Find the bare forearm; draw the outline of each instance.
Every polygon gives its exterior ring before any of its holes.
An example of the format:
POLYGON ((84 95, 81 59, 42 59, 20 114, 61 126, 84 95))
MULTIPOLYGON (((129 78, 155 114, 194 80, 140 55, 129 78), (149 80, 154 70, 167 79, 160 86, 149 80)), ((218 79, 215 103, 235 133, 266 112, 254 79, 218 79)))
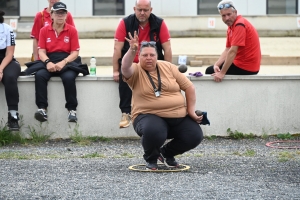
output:
POLYGON ((228 53, 229 49, 227 47, 220 56, 219 58, 214 65, 215 65, 220 67, 224 62, 228 53))
POLYGON ((226 73, 233 62, 234 59, 236 55, 236 52, 234 51, 229 50, 229 51, 226 57, 225 61, 221 70, 222 73, 226 74, 226 73))
POLYGON ((38 60, 38 47, 37 49, 38 43, 37 39, 33 38, 33 52, 34 60, 38 60))
POLYGON ((73 61, 78 57, 79 53, 79 51, 72 51, 69 56, 67 56, 64 60, 68 62, 72 62, 73 61))
POLYGON ((186 100, 187 106, 187 110, 189 114, 191 114, 195 112, 196 97, 195 88, 193 84, 192 86, 188 87, 185 91, 186 100))
POLYGON ((164 60, 172 63, 172 52, 171 48, 165 51, 164 52, 164 60))
POLYGON ((118 72, 119 70, 119 66, 120 68, 119 64, 119 60, 121 57, 121 53, 119 52, 114 52, 113 57, 113 72, 118 72))
POLYGON ((130 47, 129 49, 124 56, 122 60, 122 65, 121 67, 122 73, 125 78, 129 78, 133 73, 133 71, 132 67, 131 67, 134 60, 136 54, 136 50, 132 50, 130 47))
POLYGON ((172 52, 171 45, 170 41, 166 41, 168 42, 163 43, 162 46, 164 53, 164 60, 172 63, 172 52))

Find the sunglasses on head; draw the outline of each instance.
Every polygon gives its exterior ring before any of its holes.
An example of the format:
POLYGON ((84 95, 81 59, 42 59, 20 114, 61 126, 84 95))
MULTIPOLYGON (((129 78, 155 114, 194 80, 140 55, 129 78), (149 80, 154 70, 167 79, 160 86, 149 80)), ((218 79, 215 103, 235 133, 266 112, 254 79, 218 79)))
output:
POLYGON ((156 42, 152 41, 146 42, 148 41, 145 41, 141 42, 141 47, 150 46, 155 47, 156 46, 156 42))
POLYGON ((230 8, 231 7, 235 9, 234 6, 230 5, 232 4, 227 3, 225 4, 223 4, 219 5, 218 9, 221 10, 225 8, 230 8))

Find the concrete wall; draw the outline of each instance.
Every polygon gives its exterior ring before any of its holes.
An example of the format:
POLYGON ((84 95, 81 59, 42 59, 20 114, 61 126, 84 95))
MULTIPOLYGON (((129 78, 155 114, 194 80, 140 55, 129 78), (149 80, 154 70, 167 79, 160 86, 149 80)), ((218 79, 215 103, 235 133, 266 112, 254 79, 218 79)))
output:
MULTIPOLYGON (((152 0, 153 12, 158 15, 163 16, 197 16, 197 5, 198 0, 152 0)), ((267 0, 234 0, 236 8, 240 14, 245 15, 266 15, 266 5, 267 0)), ((89 16, 93 16, 93 0, 86 0, 82 1, 76 0, 61 0, 67 5, 70 12, 76 17, 89 16)), ((20 0, 20 16, 23 17, 35 16, 35 13, 39 12, 42 9, 47 6, 47 0, 30 0, 30 4, 27 0, 20 0)), ((135 4, 135 0, 125 0, 125 15, 133 14, 133 7, 135 4)), ((298 0, 298 5, 300 8, 300 0, 298 0)), ((217 4, 214 6, 217 7, 217 4)))
MULTIPOLYGON (((246 134, 252 133, 258 135, 266 134, 291 133, 300 133, 299 113, 300 107, 299 101, 300 97, 299 89, 300 79, 300 75, 271 76, 263 75, 257 75, 253 76, 227 76, 222 83, 217 83, 213 81, 211 76, 206 76, 197 78, 191 77, 192 82, 195 84, 197 96, 196 108, 207 112, 212 126, 201 126, 206 136, 213 135, 226 136, 228 127, 232 130, 237 130, 246 134)), ((88 77, 77 77, 77 88, 79 105, 77 110, 78 116, 78 125, 77 129, 85 136, 128 137, 136 137, 136 134, 131 126, 125 129, 119 129, 118 125, 121 115, 118 106, 119 99, 118 94, 118 84, 113 81, 111 77, 88 77)), ((75 133, 75 123, 67 123, 67 112, 64 106, 65 103, 62 83, 59 78, 55 77, 50 80, 48 88, 49 100, 49 106, 48 110, 49 122, 42 124, 43 132, 54 133, 51 138, 66 138, 75 133)), ((20 99, 19 110, 20 114, 23 115, 23 126, 21 132, 25 134, 29 132, 28 126, 36 128, 37 132, 41 130, 39 122, 34 119, 34 112, 36 111, 35 100, 34 77, 19 77, 19 84, 20 99)), ((5 105, 4 87, 1 83, 0 88, 2 106, 0 108, 0 115, 3 119, 1 123, 5 123, 7 119, 7 109, 5 105)))
MULTIPOLYGON (((92 16, 93 10, 93 0, 89 1, 67 0, 62 0, 67 6, 68 11, 72 13, 73 16, 81 17, 92 16)), ((30 17, 30 16, 34 17, 36 13, 40 11, 49 5, 47 1, 45 0, 30 0, 30 4, 28 0, 20 0, 20 16, 23 17, 30 17)))
MULTIPOLYGON (((225 37, 227 26, 223 22, 220 16, 216 15, 217 16, 173 16, 175 17, 167 16, 164 19, 170 31, 172 37, 225 37), (209 27, 208 24, 209 19, 215 19, 215 27, 213 28, 209 27)), ((246 16, 247 19, 255 26, 258 31, 260 36, 265 37, 263 36, 272 37, 293 36, 300 37, 300 27, 297 26, 297 21, 298 15, 272 15, 270 16, 246 16)), ((82 17, 74 18, 77 30, 79 31, 80 38, 113 38, 117 26, 120 20, 120 16, 104 16, 100 17, 82 17)), ((17 37, 21 39, 24 38, 28 39, 30 34, 33 22, 29 23, 23 24, 18 24, 17 37)), ((10 18, 6 18, 4 22, 9 24, 10 18)))

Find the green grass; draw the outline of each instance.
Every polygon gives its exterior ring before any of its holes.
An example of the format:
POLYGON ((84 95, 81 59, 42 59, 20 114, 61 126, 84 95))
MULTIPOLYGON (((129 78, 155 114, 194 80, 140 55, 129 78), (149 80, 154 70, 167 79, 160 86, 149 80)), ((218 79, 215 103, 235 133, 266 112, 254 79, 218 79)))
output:
POLYGON ((246 150, 246 152, 245 152, 241 155, 248 157, 252 157, 256 155, 256 154, 255 150, 246 150))
POLYGON ((108 142, 112 140, 113 139, 101 136, 88 136, 87 139, 93 142, 98 142, 99 141, 104 142, 108 142))
POLYGON ((286 162, 290 160, 295 158, 295 155, 293 153, 286 151, 282 151, 284 152, 280 152, 278 156, 278 161, 281 162, 286 162))
MULTIPOLYGON (((99 141, 104 142, 108 142, 112 140, 112 139, 101 136, 86 136, 88 137, 83 136, 82 131, 79 130, 79 124, 76 124, 73 130, 73 134, 71 136, 70 134, 70 139, 74 142, 80 145, 84 146, 89 145, 93 142, 97 142, 99 141)), ((71 128, 70 125, 69 127, 71 128)))
MULTIPOLYGON (((24 139, 19 131, 10 131, 6 125, 6 123, 2 118, 0 125, 0 147, 2 146, 9 145, 14 143, 18 143, 22 144, 25 143, 25 139, 24 139)), ((19 123, 20 129, 23 125, 23 117, 24 116, 20 115, 20 119, 19 123)))
POLYGON ((234 131, 233 131, 229 128, 227 129, 227 133, 229 137, 229 138, 238 140, 243 139, 253 139, 257 136, 253 134, 254 133, 246 134, 245 134, 236 130, 234 131))
POLYGON ((55 132, 49 132, 48 129, 48 123, 46 123, 42 124, 41 121, 38 125, 32 126, 28 126, 29 130, 29 137, 28 142, 32 144, 38 145, 39 144, 44 143, 49 140, 54 133, 55 132))
POLYGON ((126 152, 123 152, 125 153, 121 154, 122 157, 132 158, 136 157, 134 155, 126 152))
POLYGON ((269 135, 265 133, 264 132, 261 136, 262 139, 268 139, 269 137, 269 135))
POLYGON ((277 134, 276 136, 278 139, 287 140, 295 138, 289 133, 283 133, 281 134, 277 134))
POLYGON ((209 136, 204 137, 209 140, 213 140, 218 138, 217 137, 216 135, 213 135, 209 136))
POLYGON ((0 130, 0 146, 10 145, 11 144, 15 143, 24 144, 26 140, 23 138, 19 131, 15 132, 11 132, 11 131, 6 128, 8 127, 1 127, 0 130))
POLYGON ((94 153, 87 154, 82 156, 82 158, 105 158, 107 157, 103 154, 99 154, 98 152, 94 152, 94 153))

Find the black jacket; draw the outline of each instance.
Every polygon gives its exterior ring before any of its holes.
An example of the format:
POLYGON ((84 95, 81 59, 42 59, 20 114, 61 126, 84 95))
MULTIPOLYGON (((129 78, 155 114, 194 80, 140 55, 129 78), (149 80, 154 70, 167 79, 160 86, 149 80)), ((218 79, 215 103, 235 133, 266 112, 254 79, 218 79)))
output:
MULTIPOLYGON (((87 64, 82 64, 81 62, 81 58, 79 55, 75 60, 67 64, 59 73, 62 73, 69 69, 73 70, 79 73, 82 73, 85 77, 85 75, 89 75, 89 72, 87 64)), ((45 63, 39 60, 27 63, 24 64, 28 67, 27 68, 23 73, 22 71, 22 75, 29 75, 33 74, 37 71, 43 68, 47 68, 46 67, 45 63)), ((61 61, 69 55, 68 53, 60 52, 58 53, 54 53, 48 54, 48 56, 51 61, 51 62, 56 63, 61 61)))
MULTIPOLYGON (((150 34, 149 32, 150 37, 150 41, 155 41, 158 53, 158 59, 160 60, 164 60, 164 57, 162 49, 161 41, 159 40, 160 28, 163 21, 163 19, 158 17, 155 15, 151 13, 149 17, 150 29, 150 34)), ((135 15, 136 14, 132 14, 128 16, 124 18, 123 18, 126 28, 126 33, 127 33, 126 37, 129 38, 128 32, 130 32, 133 37, 135 31, 139 32, 138 31, 139 26, 139 22, 135 15)), ((125 40, 124 45, 122 51, 122 59, 130 47, 129 43, 125 40)))

